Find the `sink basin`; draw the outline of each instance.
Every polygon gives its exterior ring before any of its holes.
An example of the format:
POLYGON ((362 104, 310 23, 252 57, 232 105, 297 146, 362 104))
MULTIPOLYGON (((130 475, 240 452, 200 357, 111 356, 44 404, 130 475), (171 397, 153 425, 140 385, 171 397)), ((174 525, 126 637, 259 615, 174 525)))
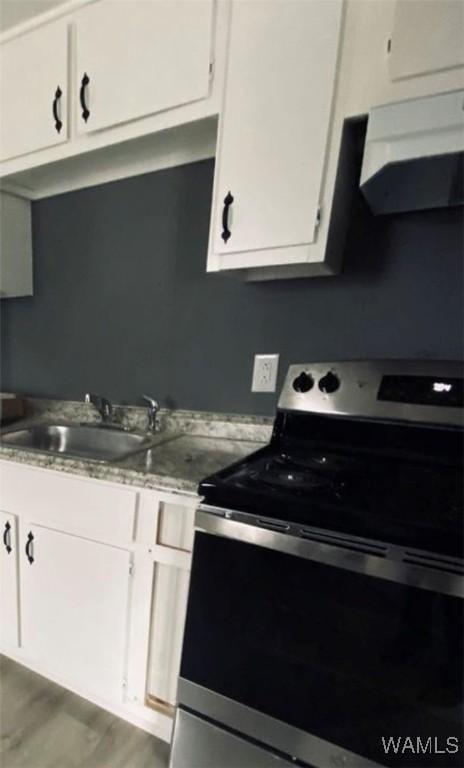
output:
POLYGON ((0 437, 0 442, 7 446, 90 459, 98 461, 114 461, 125 457, 149 446, 152 441, 151 437, 123 431, 123 430, 83 425, 39 425, 3 433, 0 437))

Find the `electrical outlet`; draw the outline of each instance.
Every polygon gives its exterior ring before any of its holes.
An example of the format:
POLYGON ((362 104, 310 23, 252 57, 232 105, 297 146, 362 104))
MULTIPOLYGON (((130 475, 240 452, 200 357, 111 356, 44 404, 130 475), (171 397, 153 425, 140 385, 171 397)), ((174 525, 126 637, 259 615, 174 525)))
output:
POLYGON ((275 392, 276 388, 279 358, 279 354, 257 354, 254 358, 254 365, 251 392, 275 392))

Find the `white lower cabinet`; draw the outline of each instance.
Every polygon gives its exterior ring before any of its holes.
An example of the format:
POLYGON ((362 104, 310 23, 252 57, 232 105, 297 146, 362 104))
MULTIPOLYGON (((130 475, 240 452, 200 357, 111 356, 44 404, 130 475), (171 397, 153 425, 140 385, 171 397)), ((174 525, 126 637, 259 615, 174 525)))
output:
POLYGON ((18 536, 17 519, 15 515, 0 511, 0 521, 2 541, 0 552, 0 648, 6 648, 17 649, 19 642, 18 564, 18 536))
POLYGON ((135 488, 0 460, 0 536, 0 652, 169 742, 171 737, 187 600, 196 496, 135 488))
POLYGON ((40 663, 52 674, 106 699, 122 700, 123 692, 130 577, 130 552, 122 549, 35 525, 21 525, 21 539, 24 545, 21 567, 21 596, 22 646, 26 655, 40 663))

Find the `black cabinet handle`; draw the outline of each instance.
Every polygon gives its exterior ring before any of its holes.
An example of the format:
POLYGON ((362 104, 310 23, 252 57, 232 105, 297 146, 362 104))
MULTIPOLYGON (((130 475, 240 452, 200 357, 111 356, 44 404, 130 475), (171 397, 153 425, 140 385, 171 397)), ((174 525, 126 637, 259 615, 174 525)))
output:
POLYGON ((229 209, 234 200, 230 190, 224 199, 224 204, 222 218, 222 224, 223 230, 221 236, 225 243, 227 242, 231 235, 231 232, 228 226, 229 209))
POLYGON ((85 122, 87 122, 90 112, 87 106, 86 101, 86 89, 90 81, 88 76, 85 72, 81 80, 80 95, 80 102, 82 109, 82 117, 85 122))
POLYGON ((32 552, 32 543, 34 539, 32 532, 29 532, 27 539, 27 542, 25 548, 25 552, 28 560, 31 565, 34 561, 34 558, 32 552))
POLYGON ((12 551, 11 542, 11 524, 7 521, 5 524, 3 535, 3 542, 7 552, 9 555, 12 551))
POLYGON ((58 86, 55 93, 52 109, 55 122, 55 127, 57 132, 60 133, 62 126, 62 122, 58 114, 58 104, 62 96, 62 92, 59 86, 58 86))

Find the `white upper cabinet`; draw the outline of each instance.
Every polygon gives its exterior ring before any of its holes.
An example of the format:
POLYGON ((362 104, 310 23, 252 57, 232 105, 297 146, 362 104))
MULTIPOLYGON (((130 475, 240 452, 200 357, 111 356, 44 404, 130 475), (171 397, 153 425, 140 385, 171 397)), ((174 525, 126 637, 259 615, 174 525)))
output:
MULTIPOLYGON (((237 267, 256 266, 267 262, 260 261, 259 251, 311 244, 317 236, 318 213, 328 137, 339 43, 342 0, 304 2, 276 0, 235 0, 232 4, 227 74, 218 143, 208 269, 213 270, 223 268, 217 255, 250 252, 249 258, 237 260, 237 267)), ((292 254, 282 255, 281 264, 292 260, 292 254)), ((278 252, 274 251, 274 263, 279 263, 278 252)))
POLYGON ((76 40, 77 52, 75 93, 78 100, 77 124, 79 132, 84 133, 113 126, 158 112, 206 98, 209 91, 213 17, 213 0, 144 0, 135 4, 126 0, 99 0, 80 11, 76 18, 76 40))
POLYGON ((457 67, 464 65, 464 3, 460 0, 428 0, 424 2, 405 0, 397 0, 396 4, 389 62, 391 76, 393 80, 428 74, 457 67))
POLYGON ((6 193, 0 189, 0 298, 15 297, 33 295, 33 265, 31 215, 31 201, 6 193))
POLYGON ((337 112, 345 117, 363 115, 376 106, 460 90, 464 87, 464 3, 460 0, 347 0, 339 70, 337 112))
POLYGON ((0 159, 5 160, 63 143, 67 140, 67 114, 66 110, 68 49, 67 44, 67 24, 59 21, 38 27, 32 31, 4 41, 0 46, 0 159))

